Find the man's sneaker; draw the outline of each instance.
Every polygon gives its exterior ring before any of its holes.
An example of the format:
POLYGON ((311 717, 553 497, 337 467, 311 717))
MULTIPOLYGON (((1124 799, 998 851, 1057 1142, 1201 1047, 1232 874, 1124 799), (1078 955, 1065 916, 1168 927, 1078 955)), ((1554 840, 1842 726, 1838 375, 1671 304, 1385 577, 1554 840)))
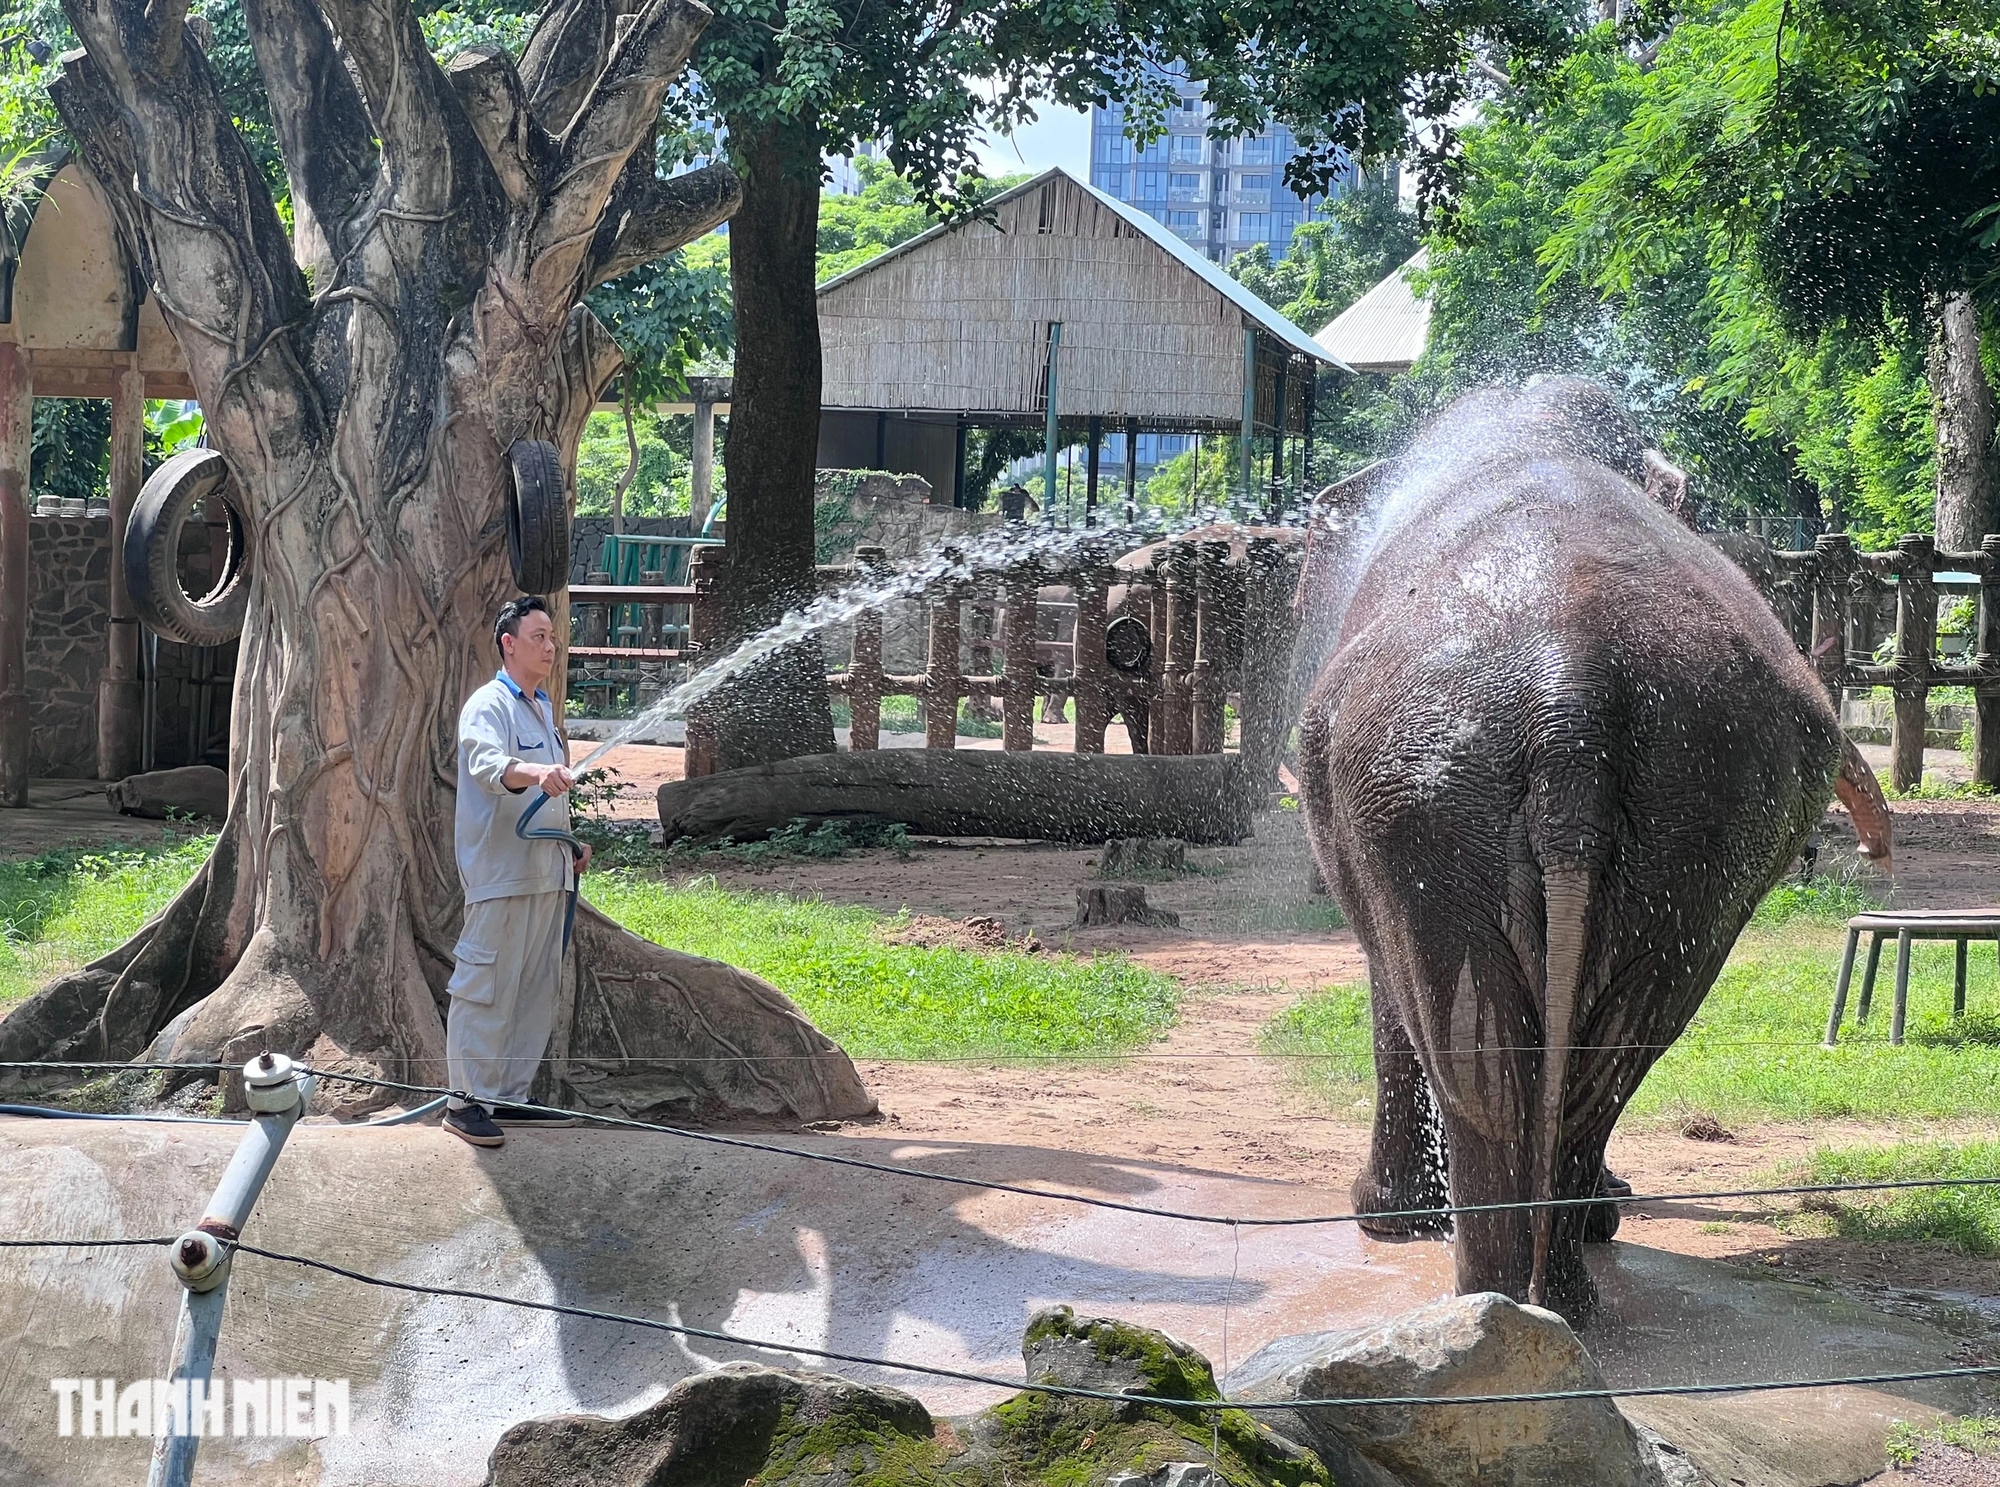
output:
POLYGON ((576 1117, 559 1110, 552 1109, 535 1100, 531 1099, 521 1105, 498 1105, 494 1111, 494 1118, 499 1124, 547 1129, 570 1127, 577 1124, 576 1117))
POLYGON ((505 1136, 483 1105, 473 1104, 457 1109, 447 1109, 442 1122, 445 1129, 469 1143, 481 1147, 498 1147, 504 1144, 505 1136))

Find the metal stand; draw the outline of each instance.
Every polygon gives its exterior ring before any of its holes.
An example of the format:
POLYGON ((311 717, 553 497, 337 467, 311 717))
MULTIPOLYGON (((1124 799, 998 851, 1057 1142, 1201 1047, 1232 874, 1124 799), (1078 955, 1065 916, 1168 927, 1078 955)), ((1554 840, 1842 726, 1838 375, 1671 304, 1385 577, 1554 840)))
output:
POLYGON ((174 1338, 174 1363, 170 1375, 177 1387, 173 1433, 158 1434, 149 1470, 148 1487, 189 1487, 199 1439, 197 1420, 205 1413, 189 1396, 198 1385, 204 1397, 210 1385, 227 1288, 231 1252, 227 1245, 238 1238, 291 1130, 305 1110, 313 1081, 283 1056, 266 1053, 244 1065, 245 1097, 254 1114, 199 1223, 176 1241, 170 1253, 170 1265, 185 1288, 174 1338))

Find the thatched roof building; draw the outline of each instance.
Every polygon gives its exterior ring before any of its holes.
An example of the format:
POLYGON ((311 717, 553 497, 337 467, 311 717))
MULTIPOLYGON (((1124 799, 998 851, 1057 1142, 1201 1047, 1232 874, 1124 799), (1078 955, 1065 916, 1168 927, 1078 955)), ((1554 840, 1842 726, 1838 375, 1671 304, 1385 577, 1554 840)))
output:
POLYGON ((984 214, 931 229, 819 287, 819 311, 823 352, 823 405, 820 465, 890 468, 924 475, 940 493, 961 488, 963 431, 968 425, 1043 427, 1052 397, 1065 442, 1110 431, 1225 433, 1251 438, 1307 435, 1312 378, 1340 361, 1163 225, 1058 168, 995 197, 984 214))

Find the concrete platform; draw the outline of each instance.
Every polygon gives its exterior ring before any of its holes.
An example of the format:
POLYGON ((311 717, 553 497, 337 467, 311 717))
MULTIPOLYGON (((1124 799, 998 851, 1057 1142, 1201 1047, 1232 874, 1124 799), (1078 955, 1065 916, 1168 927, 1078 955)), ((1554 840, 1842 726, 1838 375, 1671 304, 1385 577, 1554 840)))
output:
MULTIPOLYGON (((1373 1322, 1447 1292, 1448 1252, 1438 1243, 1373 1244, 1348 1225, 1240 1232, 909 1181, 645 1135, 577 1130, 516 1134, 501 1152, 475 1151, 431 1126, 372 1130, 304 1126, 293 1136, 245 1239, 388 1276, 658 1317, 777 1341, 1019 1376, 1019 1333, 1034 1307, 1057 1300, 1170 1330, 1225 1367, 1278 1335, 1373 1322)), ((196 1478, 203 1483, 476 1484, 495 1438, 513 1421, 558 1410, 628 1413, 708 1363, 774 1355, 457 1299, 413 1296, 243 1255, 232 1281, 218 1366, 231 1376, 350 1379, 353 1431, 319 1442, 225 1439, 204 1443, 196 1478)), ((1613 1319, 1586 1336, 1615 1384, 1947 1367, 1954 1338, 1922 1322, 1877 1314, 1816 1291, 1628 1244, 1598 1254, 1613 1319)), ((146 1442, 57 1437, 52 1377, 149 1378, 165 1372, 177 1294, 161 1249, 0 1253, 0 1482, 125 1485, 143 1476, 146 1442)), ((236 1142, 228 1127, 0 1120, 0 1232, 12 1237, 174 1234, 193 1222, 236 1142)), ((1636 1403, 1629 1413, 1684 1444, 1719 1480, 1801 1487, 1857 1481, 1882 1467, 1882 1436, 1891 1420, 1971 1407, 1970 1390, 1899 1388, 1636 1403)), ((1335 1194, 1208 1171, 1017 1146, 922 1144, 866 1135, 792 1138, 803 1145, 1141 1202, 1262 1217, 1338 1210, 1335 1194)), ((845 1366, 840 1371, 908 1388, 941 1413, 972 1410, 1001 1391, 845 1366)))

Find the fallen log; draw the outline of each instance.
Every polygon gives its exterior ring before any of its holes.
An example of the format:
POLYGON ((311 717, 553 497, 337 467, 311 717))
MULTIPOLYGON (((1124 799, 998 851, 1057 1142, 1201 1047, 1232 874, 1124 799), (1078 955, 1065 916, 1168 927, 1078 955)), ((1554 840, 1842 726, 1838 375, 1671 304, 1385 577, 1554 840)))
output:
POLYGON ((905 825, 913 834, 1052 840, 1093 844, 1117 838, 1172 836, 1191 843, 1236 843, 1250 834, 1250 803, 1236 755, 1144 756, 974 750, 897 749, 812 755, 663 784, 657 794, 664 841, 758 840, 796 820, 905 825))

